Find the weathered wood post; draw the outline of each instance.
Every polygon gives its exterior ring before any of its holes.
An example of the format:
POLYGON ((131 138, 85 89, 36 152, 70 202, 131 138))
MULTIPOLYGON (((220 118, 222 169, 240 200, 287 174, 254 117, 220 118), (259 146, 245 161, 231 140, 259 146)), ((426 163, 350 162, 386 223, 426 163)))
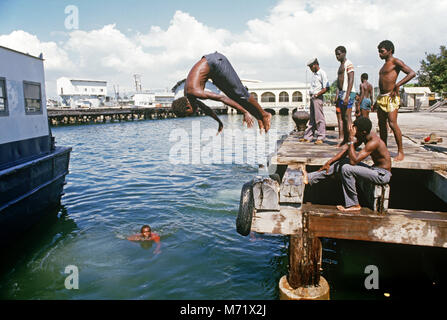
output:
POLYGON ((287 279, 291 287, 294 288, 318 285, 320 280, 321 254, 321 243, 319 238, 311 238, 307 236, 303 227, 303 235, 290 235, 289 258, 289 273, 287 279))
MULTIPOLYGON (((281 278, 279 282, 280 300, 329 300, 329 285, 325 279, 320 275, 322 248, 320 239, 316 237, 308 237, 308 224, 303 224, 302 230, 302 234, 291 235, 289 247, 289 274, 281 278)), ((304 213, 303 215, 303 221, 306 220, 304 213)))
MULTIPOLYGON (((329 286, 327 282, 320 274, 322 252, 322 248, 320 239, 316 237, 312 237, 309 231, 309 220, 308 213, 297 209, 301 215, 300 228, 296 233, 290 235, 289 248, 289 274, 281 278, 279 283, 280 293, 280 299, 285 300, 325 300, 329 299, 329 286)), ((284 204, 302 205, 304 196, 304 191, 303 174, 304 164, 296 164, 294 165, 289 165, 283 177, 280 193, 280 201, 284 204)))

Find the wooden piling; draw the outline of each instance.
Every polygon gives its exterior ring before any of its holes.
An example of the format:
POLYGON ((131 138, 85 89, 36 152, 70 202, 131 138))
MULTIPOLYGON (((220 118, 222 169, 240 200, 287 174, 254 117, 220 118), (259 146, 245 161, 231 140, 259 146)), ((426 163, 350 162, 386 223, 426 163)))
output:
POLYGON ((314 286, 318 285, 320 280, 321 256, 321 252, 322 250, 319 238, 311 238, 303 231, 302 235, 290 235, 289 256, 289 273, 287 278, 291 287, 295 289, 299 287, 314 286))
POLYGON ((308 222, 308 215, 303 213, 302 218, 303 219, 301 232, 290 236, 289 245, 289 271, 288 275, 282 278, 279 283, 280 295, 280 300, 329 300, 330 296, 329 291, 329 285, 325 279, 320 275, 322 254, 322 247, 320 239, 309 235, 308 222))

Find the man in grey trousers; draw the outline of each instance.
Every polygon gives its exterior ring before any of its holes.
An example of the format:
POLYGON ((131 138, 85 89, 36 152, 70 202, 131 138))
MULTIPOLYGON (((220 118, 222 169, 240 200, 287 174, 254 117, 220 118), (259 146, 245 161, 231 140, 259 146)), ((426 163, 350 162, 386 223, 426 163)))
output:
POLYGON ((310 119, 303 138, 298 141, 303 142, 310 142, 313 138, 316 131, 317 139, 314 144, 322 144, 326 135, 326 124, 323 109, 323 95, 329 88, 329 84, 326 73, 320 68, 317 58, 313 58, 307 64, 313 73, 310 90, 309 92, 311 96, 310 109, 310 119))
POLYGON ((343 191, 345 199, 345 207, 338 205, 337 209, 343 212, 359 211, 361 208, 358 201, 356 186, 356 179, 363 179, 381 185, 389 183, 391 176, 391 157, 385 144, 375 132, 371 130, 372 124, 369 118, 359 117, 354 122, 352 128, 349 132, 349 142, 343 146, 343 150, 325 163, 318 171, 309 173, 304 171, 304 183, 311 185, 319 182, 337 173, 341 174, 343 191), (374 164, 372 167, 360 162, 370 155, 374 164), (364 143, 365 147, 357 153, 355 149, 364 143))

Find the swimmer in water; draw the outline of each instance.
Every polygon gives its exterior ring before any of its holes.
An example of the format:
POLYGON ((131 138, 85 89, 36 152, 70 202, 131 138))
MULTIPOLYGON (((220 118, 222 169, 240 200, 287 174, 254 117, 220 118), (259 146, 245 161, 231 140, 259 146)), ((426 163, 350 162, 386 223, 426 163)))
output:
POLYGON ((161 252, 160 249, 161 246, 160 239, 159 235, 156 233, 151 231, 151 229, 149 225, 143 225, 140 230, 140 234, 136 234, 128 237, 127 240, 132 241, 153 241, 157 243, 157 247, 154 252, 155 253, 157 254, 161 252))

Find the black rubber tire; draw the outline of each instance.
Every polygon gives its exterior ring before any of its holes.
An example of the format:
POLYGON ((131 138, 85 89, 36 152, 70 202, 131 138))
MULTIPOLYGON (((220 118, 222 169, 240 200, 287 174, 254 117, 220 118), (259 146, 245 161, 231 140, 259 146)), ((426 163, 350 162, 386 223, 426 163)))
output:
POLYGON ((239 209, 238 215, 236 221, 236 228, 237 232, 243 236, 249 235, 251 228, 252 221, 253 215, 255 208, 254 209, 253 186, 253 180, 244 184, 242 188, 241 193, 239 209))

